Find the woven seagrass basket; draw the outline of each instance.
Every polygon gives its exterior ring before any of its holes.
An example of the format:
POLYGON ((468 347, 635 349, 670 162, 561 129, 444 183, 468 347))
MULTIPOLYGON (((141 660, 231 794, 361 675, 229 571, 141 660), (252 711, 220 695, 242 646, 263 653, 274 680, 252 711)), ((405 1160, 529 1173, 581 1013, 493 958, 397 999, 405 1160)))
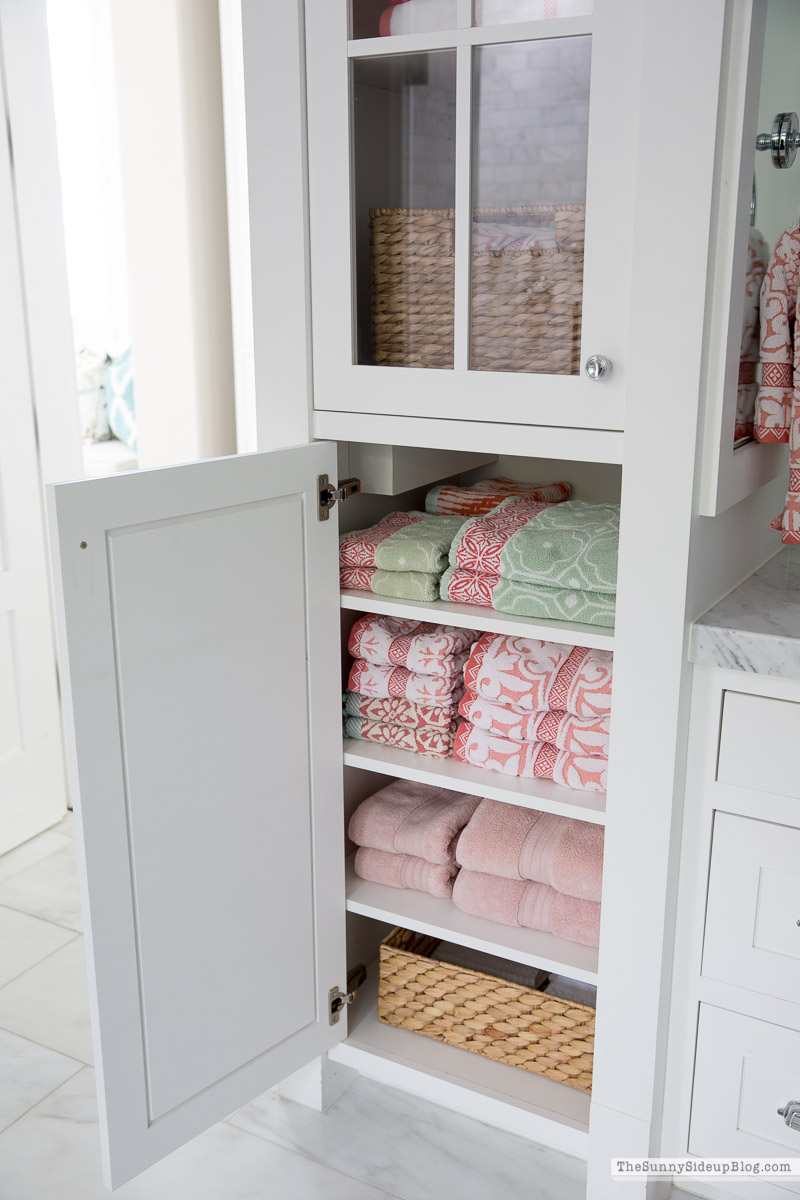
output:
MULTIPOLYGON (((556 249, 472 252, 473 315, 471 335, 472 369, 562 374, 578 374, 581 329, 585 208, 582 204, 475 209, 478 221, 534 225, 547 221, 554 224, 556 249)), ((454 360, 454 209, 375 208, 370 210, 371 245, 373 362, 378 365, 450 368, 454 360)))
POLYGON ((380 948, 378 1017, 382 1021, 558 1081, 588 1094, 591 1090, 595 1019, 595 1009, 430 958, 439 942, 434 938, 396 927, 383 941, 380 948))

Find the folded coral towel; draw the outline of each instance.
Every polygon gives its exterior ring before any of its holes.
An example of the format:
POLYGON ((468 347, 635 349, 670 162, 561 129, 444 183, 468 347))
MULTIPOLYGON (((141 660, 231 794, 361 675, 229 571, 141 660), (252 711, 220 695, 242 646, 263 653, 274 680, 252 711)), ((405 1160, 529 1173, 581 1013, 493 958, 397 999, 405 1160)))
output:
POLYGON ((607 717, 610 713, 612 684, 613 656, 610 651, 577 647, 531 638, 485 633, 472 648, 464 673, 466 690, 481 698, 515 708, 521 712, 565 711, 581 718, 607 717))
POLYGON ((371 567, 349 567, 340 567, 340 588, 367 591, 390 598, 401 599, 423 602, 431 602, 440 599, 440 575, 413 571, 393 571, 381 570, 371 567))
POLYGON ((419 674, 452 677, 455 656, 469 651, 480 635, 475 631, 421 621, 367 614, 357 620, 352 628, 348 641, 348 648, 353 657, 384 665, 399 665, 419 674))
POLYGON ((339 552, 340 567, 371 567, 386 571, 404 572, 441 573, 447 565, 450 546, 462 522, 458 516, 434 515, 418 512, 400 512, 391 514, 370 528, 343 535, 340 539, 339 552))
POLYGON ((615 621, 615 597, 611 595, 525 584, 503 579, 498 575, 488 575, 449 568, 441 578, 440 592, 441 598, 459 603, 482 605, 511 615, 558 621, 568 621, 613 628, 615 621))
POLYGON ((455 862, 454 843, 480 804, 479 798, 411 781, 397 780, 366 799, 358 807, 349 821, 348 836, 358 845, 388 852, 408 854, 435 863, 452 866, 455 862))
POLYGON ((576 500, 544 505, 522 497, 505 501, 492 513, 467 520, 454 538, 450 552, 450 565, 455 569, 493 575, 522 584, 601 594, 616 595, 620 505, 576 500))
POLYGON ((597 903, 601 900, 604 830, 600 825, 546 813, 488 799, 483 799, 458 840, 456 855, 458 863, 464 868, 511 879, 523 879, 546 884, 560 892, 597 903))
POLYGON ((344 698, 344 712, 346 716, 414 728, 426 727, 443 730, 449 730, 456 715, 457 709, 454 703, 442 705, 416 704, 402 697, 377 698, 364 696, 347 691, 344 698))
POLYGON ((520 778, 547 778, 565 787, 596 792, 605 792, 607 788, 607 760, 600 757, 573 754, 542 742, 517 742, 477 729, 466 721, 461 723, 456 734, 453 751, 455 757, 469 764, 520 778))
POLYGON ((426 726, 415 728, 383 722, 372 721, 359 717, 346 717, 344 723, 344 737, 368 741, 417 753, 441 757, 452 757, 456 726, 455 721, 445 730, 436 729, 426 726))
POLYGON ((459 711, 472 725, 495 735, 521 742, 547 742, 572 753, 607 757, 609 745, 609 717, 579 718, 565 711, 521 712, 517 709, 466 692, 460 702, 459 711))
POLYGON ((451 898, 453 889, 453 879, 457 869, 448 865, 435 864, 424 859, 404 854, 390 853, 370 848, 358 848, 354 862, 355 873, 365 880, 398 888, 406 888, 426 892, 437 898, 451 898))
POLYGON ((552 933, 556 936, 591 946, 599 944, 600 904, 563 894, 542 883, 507 879, 462 868, 456 877, 452 896, 454 904, 464 912, 512 926, 519 926, 552 933))
POLYGON ((403 667, 386 666, 368 662, 364 659, 353 662, 348 679, 348 690, 370 697, 403 697, 416 703, 446 704, 452 700, 454 689, 463 687, 463 669, 467 656, 463 654, 454 657, 450 676, 435 676, 416 674, 403 667))
POLYGON ((567 499, 570 493, 570 484, 563 482, 540 485, 528 485, 498 478, 481 481, 467 488, 450 485, 441 485, 433 488, 427 493, 425 503, 426 511, 430 513, 446 513, 467 516, 486 514, 490 512, 504 501, 514 496, 523 496, 532 501, 558 503, 567 499))

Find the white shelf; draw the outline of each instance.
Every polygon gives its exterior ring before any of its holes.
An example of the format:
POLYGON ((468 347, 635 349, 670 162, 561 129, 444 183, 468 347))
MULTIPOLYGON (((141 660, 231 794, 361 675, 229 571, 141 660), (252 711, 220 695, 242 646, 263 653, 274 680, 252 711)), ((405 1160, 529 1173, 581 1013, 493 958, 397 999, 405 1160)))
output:
POLYGON ((546 779, 519 779, 471 765, 452 758, 440 758, 357 739, 343 738, 344 765, 453 790, 598 824, 606 824, 605 794, 569 789, 546 779))
POLYGON ((366 591, 343 588, 341 592, 341 607, 345 609, 411 619, 427 619, 439 623, 497 633, 537 638, 567 644, 613 651, 615 630, 576 622, 559 622, 512 616, 481 606, 455 603, 450 601, 417 602, 385 598, 366 591))
POLYGON ((348 911, 470 947, 484 952, 595 984, 597 980, 598 950, 534 930, 508 926, 464 913, 449 900, 434 898, 426 893, 367 882, 356 876, 353 867, 354 854, 346 859, 346 906, 348 911))
POLYGON ((353 1008, 348 1013, 348 1038, 329 1051, 329 1056, 389 1085, 399 1086, 487 1122, 577 1157, 587 1157, 590 1097, 566 1085, 493 1060, 378 1021, 376 1004, 378 963, 369 964, 367 982, 360 988, 353 1008))

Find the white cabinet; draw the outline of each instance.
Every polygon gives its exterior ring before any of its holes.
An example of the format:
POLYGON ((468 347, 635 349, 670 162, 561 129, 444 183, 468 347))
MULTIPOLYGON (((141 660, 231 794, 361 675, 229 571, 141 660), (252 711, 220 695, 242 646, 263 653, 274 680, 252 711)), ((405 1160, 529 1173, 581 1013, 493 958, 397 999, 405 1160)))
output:
POLYGON ((551 10, 541 4, 517 5, 503 23, 472 16, 472 4, 450 4, 433 30, 404 8, 378 22, 375 4, 337 4, 308 0, 306 12, 310 225, 313 306, 314 406, 320 410, 617 430, 623 428, 631 267, 635 150, 627 122, 637 103, 642 9, 631 0, 602 0, 566 7, 572 15, 543 19, 551 10), (610 375, 593 381, 583 369, 592 355, 608 359, 610 375))

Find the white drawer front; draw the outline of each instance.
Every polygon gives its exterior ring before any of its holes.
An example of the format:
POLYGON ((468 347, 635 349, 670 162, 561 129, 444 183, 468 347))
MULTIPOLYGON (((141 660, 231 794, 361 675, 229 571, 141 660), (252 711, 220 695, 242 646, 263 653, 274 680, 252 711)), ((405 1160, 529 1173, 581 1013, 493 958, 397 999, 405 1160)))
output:
POLYGON ((767 822, 719 812, 715 816, 703 957, 703 975, 800 1004, 800 830, 767 822))
POLYGON ((724 698, 717 777, 720 782, 759 791, 800 798, 800 703, 755 696, 726 690, 724 698))
MULTIPOLYGON (((768 1157, 800 1157, 800 1132, 789 1128, 777 1111, 789 1100, 800 1100, 800 1033, 708 1005, 701 1005, 697 1047, 689 1145, 690 1154, 701 1156, 768 1157)), ((763 1180, 800 1196, 800 1180, 764 1176, 763 1180)))

